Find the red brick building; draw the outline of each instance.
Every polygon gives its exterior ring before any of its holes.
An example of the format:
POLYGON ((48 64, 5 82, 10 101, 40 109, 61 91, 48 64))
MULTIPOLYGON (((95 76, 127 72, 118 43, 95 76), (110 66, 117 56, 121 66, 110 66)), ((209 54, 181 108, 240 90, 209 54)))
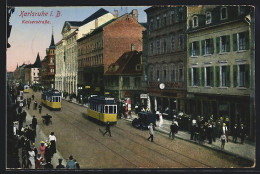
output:
POLYGON ((42 61, 42 66, 40 75, 40 79, 41 83, 44 87, 45 88, 54 88, 55 70, 55 47, 53 33, 52 35, 51 42, 49 48, 46 49, 46 55, 44 59, 42 61))
POLYGON ((130 14, 126 14, 119 17, 111 20, 104 24, 100 26, 95 28, 91 33, 82 38, 78 40, 78 66, 79 70, 78 75, 78 86, 89 90, 89 93, 96 94, 104 95, 104 82, 103 78, 104 74, 108 69, 109 65, 117 61, 121 55, 125 52, 130 50, 133 48, 138 51, 142 51, 142 31, 146 29, 140 24, 138 22, 138 14, 137 10, 133 10, 130 14))

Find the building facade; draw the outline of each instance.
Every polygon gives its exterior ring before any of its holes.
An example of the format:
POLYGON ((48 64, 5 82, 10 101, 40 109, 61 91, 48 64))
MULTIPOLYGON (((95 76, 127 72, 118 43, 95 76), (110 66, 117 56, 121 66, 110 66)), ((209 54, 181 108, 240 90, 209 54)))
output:
POLYGON ((104 77, 105 94, 112 97, 117 99, 121 99, 126 100, 124 99, 129 98, 131 102, 132 106, 136 104, 140 105, 144 102, 140 100, 140 95, 145 93, 146 91, 142 85, 142 52, 140 52, 133 50, 134 51, 129 51, 125 53, 114 63, 109 66, 107 71, 105 72, 104 77))
POLYGON ((46 49, 46 55, 44 59, 42 61, 42 66, 40 74, 41 74, 40 79, 41 83, 43 87, 48 89, 50 88, 54 88, 55 70, 55 48, 54 37, 52 33, 52 35, 51 42, 49 48, 46 49))
POLYGON ((41 62, 40 58, 39 53, 38 53, 34 64, 31 66, 31 72, 30 70, 31 74, 31 80, 30 84, 32 85, 36 84, 40 84, 40 76, 41 62))
POLYGON ((93 30, 97 25, 101 25, 114 17, 112 14, 102 8, 96 12, 89 17, 84 20, 79 22, 73 21, 66 21, 63 26, 62 33, 63 39, 56 44, 56 63, 55 84, 55 88, 63 92, 66 92, 70 94, 76 94, 77 96, 78 90, 77 86, 78 82, 78 64, 77 55, 78 57, 77 49, 78 51, 77 44, 77 40, 84 36, 86 34, 93 30))
POLYGON ((172 115, 173 110, 182 111, 186 111, 185 100, 187 91, 186 86, 186 33, 186 16, 187 8, 183 6, 171 6, 167 7, 153 7, 146 9, 148 26, 147 33, 148 55, 147 59, 148 75, 148 86, 147 90, 149 97, 148 109, 152 111, 159 111, 163 112, 167 109, 169 109, 172 115))
POLYGON ((188 68, 187 88, 188 92, 187 99, 187 113, 202 116, 207 119, 212 115, 215 120, 221 117, 230 122, 229 129, 235 124, 239 125, 242 123, 246 125, 248 135, 253 136, 254 118, 250 117, 250 96, 251 60, 250 37, 251 33, 250 26, 250 7, 244 6, 221 6, 209 7, 205 6, 195 13, 189 13, 187 35, 188 45, 188 49, 187 53, 188 57, 187 70, 188 68))
POLYGON ((131 50, 131 47, 138 51, 142 51, 142 31, 146 29, 140 24, 138 22, 138 14, 137 10, 133 10, 131 13, 123 15, 120 17, 112 19, 106 23, 98 27, 90 33, 84 37, 78 40, 78 49, 79 57, 78 55, 79 75, 79 86, 86 90, 87 95, 92 94, 104 95, 104 75, 110 65, 118 60, 121 55, 125 52, 131 50))

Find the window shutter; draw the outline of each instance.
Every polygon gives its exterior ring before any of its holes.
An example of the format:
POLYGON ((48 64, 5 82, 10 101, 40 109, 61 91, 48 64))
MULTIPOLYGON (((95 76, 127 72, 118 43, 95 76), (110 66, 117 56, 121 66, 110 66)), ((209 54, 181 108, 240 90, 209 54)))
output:
POLYGON ((201 43, 202 51, 202 55, 205 55, 205 40, 202 40, 201 43))
POLYGON ((192 43, 189 43, 189 55, 192 56, 192 43))
POLYGON ((246 88, 249 88, 250 86, 250 68, 249 64, 246 64, 245 67, 245 84, 246 88))
POLYGON ((191 76, 191 68, 189 68, 188 71, 189 75, 188 73, 189 79, 189 86, 191 86, 191 79, 192 81, 191 76))
POLYGON ((200 82, 200 78, 201 80, 200 75, 200 69, 199 67, 197 73, 198 81, 198 85, 199 87, 201 83, 200 82))
POLYGON ((220 85, 220 67, 218 66, 215 67, 216 73, 216 86, 219 87, 220 85))
POLYGON ((199 41, 196 41, 196 48, 197 46, 196 51, 196 55, 199 56, 200 54, 200 48, 199 41))
POLYGON ((210 39, 211 50, 211 54, 215 53, 214 52, 214 39, 212 39, 214 38, 210 39))
POLYGON ((233 87, 237 87, 237 65, 233 65, 233 87))
POLYGON ((220 37, 217 37, 216 40, 216 52, 219 53, 220 51, 220 37))
POLYGON ((225 51, 230 52, 230 35, 228 35, 226 36, 227 46, 227 50, 225 51))
POLYGON ((205 68, 203 66, 201 69, 201 86, 205 86, 205 72, 204 74, 205 68))
POLYGON ((237 51, 237 34, 233 34, 233 51, 237 51))
POLYGON ((246 44, 245 47, 246 45, 246 50, 250 49, 249 48, 249 43, 250 45, 249 38, 249 31, 248 31, 246 32, 245 33, 245 40, 246 44))
POLYGON ((227 66, 226 67, 226 73, 227 77, 226 75, 227 83, 227 87, 230 87, 231 86, 230 75, 230 65, 229 65, 227 66))
POLYGON ((210 67, 210 71, 211 79, 210 83, 211 87, 214 87, 214 67, 210 67))

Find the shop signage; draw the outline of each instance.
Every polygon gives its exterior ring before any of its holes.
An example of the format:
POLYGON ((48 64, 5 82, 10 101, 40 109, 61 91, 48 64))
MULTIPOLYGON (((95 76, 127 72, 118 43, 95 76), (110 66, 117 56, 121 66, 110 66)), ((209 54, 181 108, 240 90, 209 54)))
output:
POLYGON ((140 94, 140 98, 148 98, 148 94, 140 94))

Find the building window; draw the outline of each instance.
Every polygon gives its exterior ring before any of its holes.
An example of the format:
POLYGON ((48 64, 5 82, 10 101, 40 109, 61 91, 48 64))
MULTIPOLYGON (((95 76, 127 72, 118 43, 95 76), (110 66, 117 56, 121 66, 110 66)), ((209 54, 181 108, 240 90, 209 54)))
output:
POLYGON ((129 87, 130 85, 130 78, 128 77, 123 77, 123 86, 129 87))
POLYGON ((163 40, 163 52, 166 53, 167 49, 167 41, 165 37, 163 40))
POLYGON ((153 19, 151 19, 150 22, 150 29, 152 32, 153 29, 153 24, 154 26, 153 21, 153 19))
POLYGON ((157 54, 160 54, 160 40, 157 40, 156 42, 157 50, 157 54))
POLYGON ((181 21, 183 18, 183 7, 179 7, 179 20, 181 21))
POLYGON ((224 7, 222 8, 221 9, 221 20, 223 20, 227 18, 227 9, 228 8, 224 7))
POLYGON ((141 85, 141 78, 140 77, 136 77, 134 80, 135 87, 140 87, 141 85))
POLYGON ((220 50, 222 51, 220 52, 227 52, 227 40, 226 36, 221 36, 220 39, 221 37, 220 42, 221 40, 221 45, 219 46, 221 46, 220 50))
POLYGON ((163 16, 164 26, 168 25, 167 24, 167 17, 165 13, 163 16))
POLYGON ((240 15, 244 15, 245 13, 245 6, 239 6, 239 13, 240 15))
POLYGON ((174 50, 175 42, 175 37, 173 36, 171 36, 171 50, 174 50))
POLYGON ((153 81, 153 68, 154 67, 150 66, 150 72, 149 70, 150 74, 150 81, 153 81))
POLYGON ((160 66, 157 66, 156 71, 156 77, 157 81, 160 81, 160 66))
POLYGON ((179 81, 183 81, 183 64, 180 64, 179 67, 179 81))
POLYGON ((198 27, 198 18, 199 17, 195 16, 193 18, 193 28, 198 27))
POLYGON ((170 77, 171 77, 171 81, 175 81, 175 65, 173 63, 171 66, 170 74, 171 72, 170 77))
POLYGON ((206 53, 205 51, 206 55, 211 54, 212 45, 211 44, 211 40, 210 39, 206 39, 205 41, 206 47, 206 53))
POLYGON ((199 79, 198 76, 198 68, 197 67, 193 67, 192 70, 192 86, 198 86, 199 79))
POLYGON ((158 30, 160 27, 160 17, 158 16, 156 21, 157 27, 158 30))
POLYGON ((221 86, 226 87, 227 85, 227 67, 225 66, 221 66, 221 86))
POLYGON ((192 49, 191 53, 191 56, 198 56, 199 54, 199 42, 197 41, 193 42, 192 43, 191 51, 192 49))
POLYGON ((206 24, 210 24, 211 22, 211 12, 207 12, 206 15, 206 24))
POLYGON ((171 12, 171 23, 173 24, 175 21, 175 11, 173 9, 171 12))
POLYGON ((150 54, 153 55, 153 42, 151 42, 150 45, 150 54))
POLYGON ((246 77, 245 65, 239 65, 238 68, 239 77, 238 78, 238 86, 241 87, 245 87, 246 77))
POLYGON ((183 48, 184 35, 182 34, 180 34, 179 37, 179 48, 183 48))
POLYGON ((163 81, 167 81, 167 65, 164 65, 163 68, 163 81))
POLYGON ((206 82, 205 86, 212 86, 212 79, 213 81, 212 76, 213 70, 212 72, 212 67, 206 67, 205 70, 205 84, 206 82))
POLYGON ((246 48, 246 43, 245 32, 240 32, 242 33, 238 33, 238 46, 239 50, 245 50, 246 48))

